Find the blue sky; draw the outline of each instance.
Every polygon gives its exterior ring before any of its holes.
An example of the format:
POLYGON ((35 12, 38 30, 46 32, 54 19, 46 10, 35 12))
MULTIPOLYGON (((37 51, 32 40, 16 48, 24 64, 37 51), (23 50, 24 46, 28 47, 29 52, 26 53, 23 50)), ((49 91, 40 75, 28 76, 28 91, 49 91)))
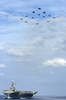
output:
POLYGON ((16 90, 29 91, 37 91, 39 92, 35 95, 52 96, 65 96, 66 94, 66 77, 65 79, 66 73, 66 1, 64 0, 19 0, 0 0, 0 94, 2 94, 2 90, 5 89, 9 89, 11 81, 11 80, 15 80, 16 90), (40 6, 41 10, 37 10, 40 6), (46 14, 42 14, 45 10, 46 14), (43 15, 45 15, 45 18, 43 18, 43 15), (35 13, 31 13, 34 11, 35 11, 35 13), (24 17, 27 15, 28 15, 28 17, 24 17), (23 18, 23 20, 19 20, 22 18, 23 18), (34 19, 31 18, 34 16, 34 19), (53 17, 56 17, 54 20, 53 17), (37 26, 36 23, 39 23, 37 26), (51 15, 50 17, 47 15, 51 15), (40 14, 40 16, 37 15, 40 14), (50 20, 49 21, 49 22, 46 21, 50 20), (27 23, 24 22, 27 21, 27 23))

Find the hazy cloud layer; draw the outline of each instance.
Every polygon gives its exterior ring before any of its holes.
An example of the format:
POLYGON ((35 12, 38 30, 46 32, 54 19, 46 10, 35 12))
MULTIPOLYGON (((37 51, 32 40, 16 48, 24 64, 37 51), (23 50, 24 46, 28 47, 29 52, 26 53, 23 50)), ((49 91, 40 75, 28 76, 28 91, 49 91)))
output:
MULTIPOLYGON (((23 42, 23 39, 25 44, 26 43, 29 45, 36 47, 43 47, 44 49, 44 45, 45 47, 47 43, 45 42, 49 41, 50 44, 50 39, 56 39, 56 41, 58 37, 59 38, 63 36, 63 35, 61 34, 66 32, 66 27, 65 29, 66 23, 66 18, 61 16, 60 18, 60 16, 55 19, 51 18, 47 18, 43 20, 39 21, 37 19, 33 19, 35 20, 28 18, 24 18, 23 16, 24 20, 24 21, 20 20, 20 16, 21 18, 20 14, 19 16, 11 14, 10 14, 7 12, 2 11, 0 12, 2 16, 1 18, 5 18, 4 19, 4 20, 4 21, 2 21, 2 22, 0 33, 1 35, 5 35, 3 37, 6 35, 4 34, 9 34, 9 35, 8 37, 12 39, 14 42, 14 37, 17 42, 20 38, 20 42, 21 41, 23 42), (28 23, 24 23, 25 19, 26 21, 27 19, 28 23), (6 22, 6 18, 7 20, 6 26, 4 23, 5 21, 6 22), (39 25, 36 25, 37 22, 39 22, 39 25), (22 40, 21 40, 21 36, 22 36, 22 40), (49 22, 46 21, 49 20, 49 22), (22 33, 24 32, 25 34, 22 33), (11 25, 8 25, 9 24, 11 25)), ((8 50, 7 52, 11 54, 12 53, 8 50)), ((22 52, 21 55, 23 55, 22 52)), ((3 20, 3 19, 2 19, 0 20, 3 20)), ((1 48, 2 50, 2 47, 1 48)))

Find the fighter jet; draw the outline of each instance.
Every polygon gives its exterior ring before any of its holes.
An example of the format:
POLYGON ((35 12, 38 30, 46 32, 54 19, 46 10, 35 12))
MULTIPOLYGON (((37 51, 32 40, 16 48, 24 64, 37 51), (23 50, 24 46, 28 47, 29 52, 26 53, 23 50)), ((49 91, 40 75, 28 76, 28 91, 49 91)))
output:
POLYGON ((34 17, 31 18, 34 19, 34 17))
POLYGON ((45 16, 42 17, 45 18, 45 16))
POLYGON ((52 15, 47 15, 50 16, 52 15))
POLYGON ((38 8, 38 10, 41 10, 41 8, 38 8))
POLYGON ((27 23, 27 21, 24 22, 27 23))
POLYGON ((27 14, 26 17, 28 17, 27 14))
POLYGON ((52 18, 55 19, 55 17, 52 18))
POLYGON ((23 18, 20 19, 23 20, 23 18))
POLYGON ((36 23, 37 26, 39 23, 36 23))
POLYGON ((39 13, 38 15, 40 15, 39 13))
MULTIPOLYGON (((45 17, 46 12, 45 11, 41 13, 43 13, 43 16, 41 17, 45 18, 46 16, 45 17)), ((33 19, 36 17, 33 15, 30 17, 33 19)), ((40 16, 42 14, 39 13, 36 15, 40 16)), ((38 22, 34 24, 38 25, 40 23, 38 22)), ((47 19, 47 22, 49 22, 51 21, 47 19)), ((23 22, 28 23, 27 19, 26 21, 23 22)), ((52 15, 48 14, 49 17, 52 17, 50 16, 52 15)), ((38 8, 38 10, 41 10, 41 8, 38 8)), ((32 13, 35 13, 35 11, 32 11, 32 13)), ((23 20, 23 18, 20 18, 20 20, 23 20)), ((28 17, 28 15, 24 16, 27 17, 28 17)), ((54 20, 56 17, 53 17, 54 20)))
POLYGON ((46 21, 49 22, 49 21, 50 20, 46 21))
POLYGON ((47 12, 42 12, 45 14, 47 12))
POLYGON ((31 12, 34 13, 35 13, 35 11, 31 12))

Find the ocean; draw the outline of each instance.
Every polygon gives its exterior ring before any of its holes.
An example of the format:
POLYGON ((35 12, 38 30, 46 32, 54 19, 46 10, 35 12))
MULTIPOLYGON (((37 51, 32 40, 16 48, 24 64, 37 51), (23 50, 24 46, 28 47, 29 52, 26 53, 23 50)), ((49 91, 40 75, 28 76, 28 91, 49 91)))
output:
MULTIPOLYGON (((60 97, 62 96, 54 97, 50 96, 52 97, 49 96, 34 96, 30 99, 33 100, 66 100, 66 96, 60 97)), ((5 97, 7 96, 1 95, 0 96, 0 100, 5 100, 5 97)), ((14 100, 12 99, 7 99, 10 100, 14 100)), ((29 99, 24 99, 27 100, 31 100, 29 99)), ((19 100, 21 99, 17 99, 15 100, 19 100)), ((22 100, 24 100, 23 98, 22 100)))

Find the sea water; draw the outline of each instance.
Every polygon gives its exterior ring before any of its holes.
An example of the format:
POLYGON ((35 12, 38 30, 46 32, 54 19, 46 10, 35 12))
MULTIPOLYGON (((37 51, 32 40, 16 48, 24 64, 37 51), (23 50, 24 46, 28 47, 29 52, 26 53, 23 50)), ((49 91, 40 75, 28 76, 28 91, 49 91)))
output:
MULTIPOLYGON (((50 96, 33 96, 31 99, 31 100, 66 100, 66 96, 62 96, 64 97, 60 96, 56 97, 50 96)), ((15 100, 13 99, 7 99, 6 96, 2 95, 0 95, 0 100, 7 100, 5 99, 10 100, 15 100)), ((30 99, 26 99, 22 98, 23 99, 14 99, 17 100, 30 100, 30 99)))

